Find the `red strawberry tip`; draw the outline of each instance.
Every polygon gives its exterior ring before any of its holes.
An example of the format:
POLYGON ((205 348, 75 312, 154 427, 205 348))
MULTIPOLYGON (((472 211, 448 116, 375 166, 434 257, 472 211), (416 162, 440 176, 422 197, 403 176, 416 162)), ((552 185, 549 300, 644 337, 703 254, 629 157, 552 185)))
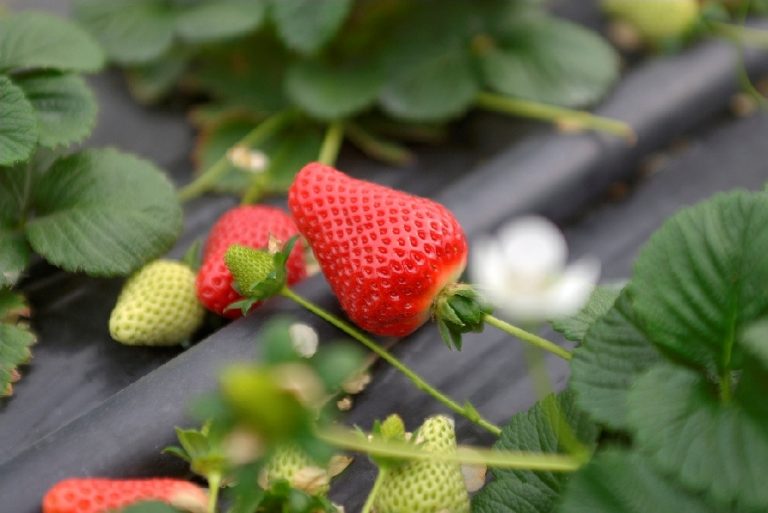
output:
POLYGON ((472 332, 482 332, 485 324, 485 317, 493 312, 491 306, 485 302, 471 285, 462 283, 452 283, 443 288, 434 301, 432 307, 432 317, 437 323, 441 337, 449 348, 461 350, 462 346, 462 334, 472 332))

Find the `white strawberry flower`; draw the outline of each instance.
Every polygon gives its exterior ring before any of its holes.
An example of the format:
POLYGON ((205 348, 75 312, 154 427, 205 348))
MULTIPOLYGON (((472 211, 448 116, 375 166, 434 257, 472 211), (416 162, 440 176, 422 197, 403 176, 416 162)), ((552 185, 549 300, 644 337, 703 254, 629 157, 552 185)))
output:
POLYGON ((567 246, 563 233, 552 223, 543 217, 529 216, 514 221, 502 228, 495 239, 487 238, 478 242, 473 249, 473 257, 470 270, 479 292, 504 314, 515 322, 532 323, 560 318, 576 313, 587 301, 597 282, 600 270, 600 262, 593 258, 584 258, 567 266, 567 246))

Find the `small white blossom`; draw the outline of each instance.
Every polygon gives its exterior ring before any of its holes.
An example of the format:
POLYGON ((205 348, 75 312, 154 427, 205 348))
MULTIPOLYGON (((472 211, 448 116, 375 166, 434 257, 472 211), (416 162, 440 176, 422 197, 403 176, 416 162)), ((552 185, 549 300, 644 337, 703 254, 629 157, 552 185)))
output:
POLYGON ((587 301, 599 277, 600 265, 596 259, 585 258, 567 266, 567 246, 564 236, 554 224, 544 218, 531 216, 518 219, 502 228, 496 239, 480 240, 473 249, 474 253, 470 271, 479 291, 505 314, 517 322, 536 322, 560 318, 576 313, 587 301))
POLYGON ((245 146, 237 145, 228 150, 227 155, 230 164, 242 170, 254 173, 264 172, 269 163, 269 160, 266 154, 259 150, 253 150, 245 146))
POLYGON ((317 332, 309 325, 301 323, 294 323, 289 328, 289 334, 294 348, 299 355, 305 358, 309 358, 313 356, 317 350, 319 339, 317 332))

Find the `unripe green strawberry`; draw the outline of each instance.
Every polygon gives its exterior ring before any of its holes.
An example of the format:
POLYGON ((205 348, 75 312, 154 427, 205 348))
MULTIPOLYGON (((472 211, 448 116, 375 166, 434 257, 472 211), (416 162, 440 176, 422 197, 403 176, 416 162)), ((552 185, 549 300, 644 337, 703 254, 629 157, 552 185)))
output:
MULTIPOLYGON (((374 508, 377 513, 468 513, 470 509, 470 502, 459 464, 448 462, 424 461, 413 461, 385 472, 381 487, 376 497, 374 508)), ((435 416, 427 419, 416 434, 416 441, 423 450, 438 453, 456 451, 456 440, 453 422, 450 418, 443 416, 435 416)))
POLYGON ((199 327, 203 320, 204 310, 196 297, 195 274, 189 267, 176 261, 166 260, 157 260, 146 265, 127 280, 111 314, 109 324, 110 334, 116 341, 129 345, 139 345, 162 346, 178 344, 188 339, 199 327))
POLYGON ((603 0, 604 9, 610 14, 628 23, 636 29, 644 39, 654 42, 664 39, 682 36, 695 22, 699 14, 699 5, 698 0, 603 0))
POLYGON ((266 469, 266 481, 262 483, 266 489, 275 481, 282 480, 288 481, 293 488, 299 489, 311 495, 324 495, 329 490, 330 476, 327 470, 319 467, 296 445, 291 444, 281 446, 272 456, 266 469))
POLYGON ((250 288, 266 279, 274 269, 273 256, 265 250, 257 250, 246 246, 238 245, 229 246, 229 248, 225 254, 225 263, 230 270, 233 276, 235 284, 241 294, 247 294, 248 290, 241 290, 244 288, 250 288))

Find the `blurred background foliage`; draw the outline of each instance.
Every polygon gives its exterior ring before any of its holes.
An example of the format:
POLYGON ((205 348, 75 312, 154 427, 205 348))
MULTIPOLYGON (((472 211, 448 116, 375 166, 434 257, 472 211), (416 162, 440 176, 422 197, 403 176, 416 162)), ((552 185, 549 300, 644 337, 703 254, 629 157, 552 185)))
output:
POLYGON ((250 198, 285 189, 302 163, 318 158, 324 141, 333 136, 346 139, 372 157, 400 165, 412 159, 402 141, 438 141, 445 133, 443 125, 477 106, 496 109, 488 99, 522 102, 500 109, 524 114, 524 107, 542 105, 575 108, 595 103, 608 91, 619 75, 619 56, 601 36, 581 26, 549 15, 539 2, 524 0, 354 0, 77 0, 74 15, 101 43, 112 61, 124 67, 131 91, 141 102, 179 101, 192 107, 191 118, 200 131, 194 161, 199 172, 216 167, 215 177, 181 193, 186 198, 208 190, 237 193, 251 189, 250 198), (254 170, 222 158, 229 148, 245 141, 248 149, 266 153, 265 168, 254 170), (258 127, 267 121, 290 112, 267 129, 258 127))

